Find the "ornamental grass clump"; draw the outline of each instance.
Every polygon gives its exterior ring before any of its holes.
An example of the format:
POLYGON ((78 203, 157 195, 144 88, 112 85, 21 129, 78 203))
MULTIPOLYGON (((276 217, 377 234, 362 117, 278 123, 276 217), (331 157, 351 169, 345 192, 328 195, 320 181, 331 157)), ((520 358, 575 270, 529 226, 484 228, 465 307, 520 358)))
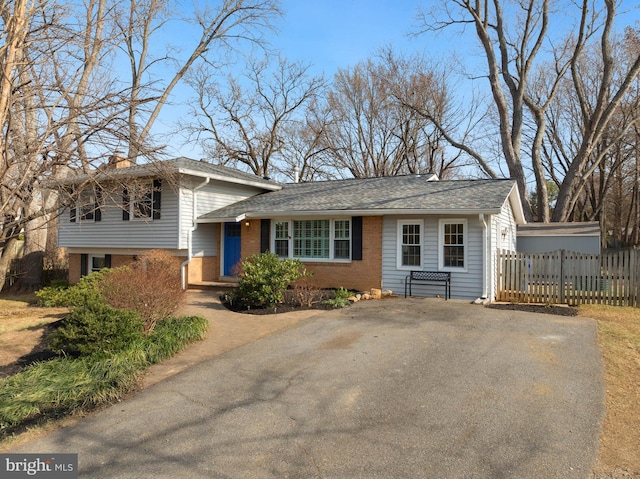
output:
MULTIPOLYGON (((173 355, 186 347, 187 343, 204 338, 209 322, 201 317, 182 317, 162 320, 153 332, 147 335, 136 334, 124 348, 101 348, 99 353, 88 351, 89 355, 76 357, 66 356, 35 364, 13 376, 0 380, 0 439, 27 425, 78 411, 89 410, 97 406, 119 400, 137 387, 139 379, 147 367, 173 355)), ((87 333, 73 335, 74 340, 81 336, 88 338, 87 333)), ((130 312, 113 310, 120 313, 135 314, 130 312)))

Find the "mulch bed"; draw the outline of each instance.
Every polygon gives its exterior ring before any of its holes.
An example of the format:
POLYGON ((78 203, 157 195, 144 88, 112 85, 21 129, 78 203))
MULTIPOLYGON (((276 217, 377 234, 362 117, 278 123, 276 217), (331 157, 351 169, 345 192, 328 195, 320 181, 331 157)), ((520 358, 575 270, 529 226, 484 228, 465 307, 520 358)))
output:
POLYGON ((561 305, 531 304, 529 303, 492 303, 484 306, 488 308, 519 311, 568 316, 578 316, 577 308, 561 305))

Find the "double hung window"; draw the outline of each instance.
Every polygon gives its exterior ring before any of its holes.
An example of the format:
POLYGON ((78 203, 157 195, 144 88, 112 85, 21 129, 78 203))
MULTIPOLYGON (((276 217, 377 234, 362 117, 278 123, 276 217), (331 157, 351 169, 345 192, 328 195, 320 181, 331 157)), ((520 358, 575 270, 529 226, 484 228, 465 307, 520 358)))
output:
POLYGON ((439 227, 439 265, 441 269, 448 270, 455 270, 466 269, 467 265, 466 257, 467 249, 467 224, 466 220, 440 220, 439 227))
POLYGON ((273 250, 281 257, 285 258, 289 257, 298 259, 338 261, 351 259, 351 221, 347 219, 309 219, 305 220, 297 220, 275 221, 273 250))
POLYGON ((399 269, 422 269, 422 249, 424 225, 423 220, 400 220, 398 223, 398 252, 397 257, 398 261, 397 265, 399 269))

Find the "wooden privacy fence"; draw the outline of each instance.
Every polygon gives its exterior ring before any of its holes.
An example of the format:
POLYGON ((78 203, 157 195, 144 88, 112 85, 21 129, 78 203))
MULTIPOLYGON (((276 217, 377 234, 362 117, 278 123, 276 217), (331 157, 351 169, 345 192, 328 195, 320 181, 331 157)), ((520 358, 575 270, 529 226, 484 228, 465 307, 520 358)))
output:
POLYGON ((585 254, 562 250, 539 254, 529 254, 502 250, 498 251, 496 300, 522 302, 567 304, 571 305, 588 304, 601 304, 640 307, 640 250, 632 249, 623 251, 605 252, 599 255, 585 254))

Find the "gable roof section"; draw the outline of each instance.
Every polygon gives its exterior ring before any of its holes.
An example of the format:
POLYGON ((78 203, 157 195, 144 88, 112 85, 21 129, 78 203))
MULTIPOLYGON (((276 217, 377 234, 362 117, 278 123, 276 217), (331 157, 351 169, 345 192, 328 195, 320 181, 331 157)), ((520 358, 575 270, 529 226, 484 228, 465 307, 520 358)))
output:
MULTIPOLYGON (((111 179, 138 178, 153 176, 163 178, 177 174, 181 174, 239 184, 253 186, 272 191, 278 190, 282 187, 279 183, 228 167, 182 157, 173 159, 163 160, 141 164, 134 164, 128 167, 118 168, 99 168, 93 172, 95 181, 102 181, 111 179)), ((76 184, 87 180, 89 175, 83 174, 65 177, 62 184, 76 184)))
POLYGON ((425 176, 395 176, 360 179, 337 180, 283 185, 282 190, 260 194, 198 217, 200 223, 234 221, 239 217, 251 218, 332 215, 439 214, 497 214, 511 195, 516 183, 512 180, 469 180, 429 181, 425 176))

